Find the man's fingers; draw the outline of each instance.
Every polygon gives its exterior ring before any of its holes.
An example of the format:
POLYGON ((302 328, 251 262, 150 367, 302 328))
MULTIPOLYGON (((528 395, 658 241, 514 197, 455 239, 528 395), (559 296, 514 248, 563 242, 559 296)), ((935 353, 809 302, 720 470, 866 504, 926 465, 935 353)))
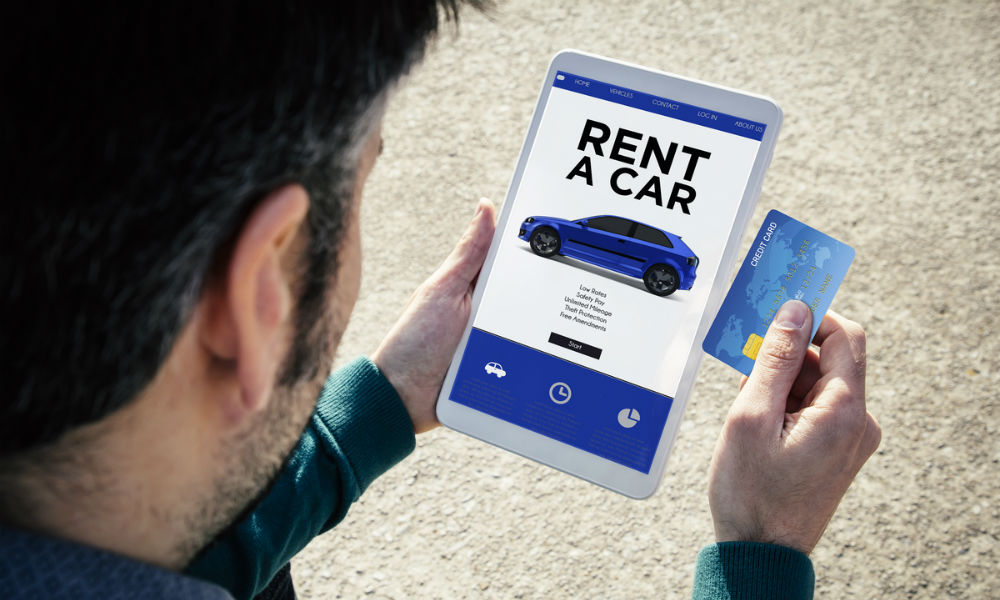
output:
POLYGON ((817 332, 815 342, 820 348, 820 371, 824 377, 831 376, 844 380, 854 395, 863 401, 866 365, 866 337, 863 328, 858 324, 831 311, 827 313, 817 332))
POLYGON ((822 346, 826 339, 831 335, 839 331, 844 330, 848 331, 856 338, 859 334, 863 339, 864 335, 863 328, 857 323, 839 314, 834 311, 830 310, 826 314, 817 331, 812 343, 818 346, 822 346))
POLYGON ((741 407, 747 412, 757 412, 764 411, 774 414, 784 414, 786 405, 786 401, 799 374, 809 345, 809 334, 811 330, 811 313, 809 307, 800 301, 794 300, 787 302, 780 308, 766 334, 758 354, 752 371, 739 398, 756 404, 741 407))
POLYGON ((882 436, 882 432, 881 427, 876 418, 870 413, 866 413, 866 429, 859 448, 861 453, 862 463, 875 452, 880 444, 882 436))
POLYGON ((443 285, 451 293, 465 293, 481 269, 488 251, 495 227, 495 209, 488 199, 480 199, 477 208, 469 225, 454 249, 444 262, 440 270, 443 285))
POLYGON ((791 395, 797 398, 804 399, 810 392, 822 375, 820 371, 820 357, 815 348, 810 347, 805 355, 803 365, 798 376, 795 381, 791 390, 791 395))
MULTIPOLYGON (((807 351, 799 375, 796 379, 791 390, 791 396, 801 398, 806 396, 822 375, 819 368, 820 357, 817 349, 810 347, 807 351)), ((741 392, 748 381, 748 377, 743 375, 739 384, 739 389, 741 392)))

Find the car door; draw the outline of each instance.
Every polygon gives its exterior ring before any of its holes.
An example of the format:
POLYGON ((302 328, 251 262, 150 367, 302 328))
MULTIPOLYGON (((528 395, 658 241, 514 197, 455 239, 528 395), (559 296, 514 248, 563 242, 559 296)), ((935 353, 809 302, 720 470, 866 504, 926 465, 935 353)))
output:
POLYGON ((637 259, 626 252, 630 240, 629 235, 636 224, 626 219, 612 216, 601 216, 586 219, 586 225, 578 231, 574 231, 570 240, 577 257, 600 266, 621 272, 629 272, 635 268, 627 263, 634 263, 637 259))
POLYGON ((649 226, 639 223, 633 234, 633 243, 632 252, 646 259, 644 269, 656 263, 671 264, 678 268, 675 252, 669 238, 664 232, 649 226))

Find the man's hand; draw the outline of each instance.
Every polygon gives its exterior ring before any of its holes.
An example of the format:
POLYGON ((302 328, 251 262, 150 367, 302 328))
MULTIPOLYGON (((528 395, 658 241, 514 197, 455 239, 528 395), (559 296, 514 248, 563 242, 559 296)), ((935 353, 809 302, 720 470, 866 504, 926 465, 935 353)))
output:
POLYGON ((750 377, 744 380, 740 392, 731 408, 716 447, 710 473, 709 494, 717 541, 753 541, 779 544, 808 553, 815 547, 851 482, 869 456, 877 449, 881 438, 880 426, 865 407, 865 333, 859 325, 831 312, 823 320, 815 339, 818 349, 808 346, 812 317, 806 304, 791 300, 781 307, 766 335, 750 377))
POLYGON ((409 413, 416 433, 422 433, 439 425, 435 412, 435 404, 448 367, 470 314, 473 286, 485 259, 494 230, 495 211, 491 203, 483 198, 479 204, 468 228, 454 249, 444 262, 412 295, 402 315, 371 358, 399 393, 409 413))

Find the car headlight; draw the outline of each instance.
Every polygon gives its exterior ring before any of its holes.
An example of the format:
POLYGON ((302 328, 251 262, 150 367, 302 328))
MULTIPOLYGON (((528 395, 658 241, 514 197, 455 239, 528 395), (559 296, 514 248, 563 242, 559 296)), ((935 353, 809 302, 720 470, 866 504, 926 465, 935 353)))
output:
POLYGON ((687 263, 688 265, 693 267, 697 267, 699 263, 699 259, 696 257, 688 257, 687 259, 687 263))
POLYGON ((530 223, 534 222, 534 218, 532 217, 527 217, 524 222, 526 223, 530 223))

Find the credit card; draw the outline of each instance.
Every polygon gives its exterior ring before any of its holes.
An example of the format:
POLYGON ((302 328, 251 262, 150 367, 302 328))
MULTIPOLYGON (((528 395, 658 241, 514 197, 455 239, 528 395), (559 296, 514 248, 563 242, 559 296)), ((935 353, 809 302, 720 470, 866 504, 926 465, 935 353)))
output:
POLYGON ((767 215, 703 343, 704 351, 745 374, 750 374, 766 331, 781 305, 788 300, 798 299, 810 306, 813 316, 811 339, 815 334, 854 258, 853 248, 776 210, 772 210, 767 215))

